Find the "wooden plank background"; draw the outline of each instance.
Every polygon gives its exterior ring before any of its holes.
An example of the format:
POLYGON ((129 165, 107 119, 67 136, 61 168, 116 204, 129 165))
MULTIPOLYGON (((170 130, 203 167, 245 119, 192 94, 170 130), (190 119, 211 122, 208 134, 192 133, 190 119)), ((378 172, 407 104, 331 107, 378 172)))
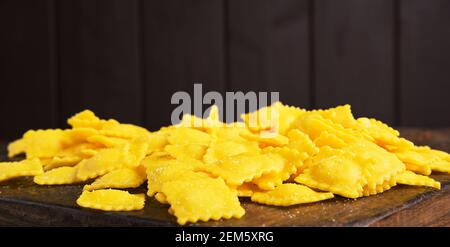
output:
POLYGON ((419 0, 413 0, 411 1, 402 1, 400 17, 400 61, 401 111, 401 124, 406 125, 429 126, 442 126, 445 122, 448 126, 450 116, 448 96, 450 92, 450 1, 443 0, 431 1, 427 4, 419 0))
POLYGON ((314 1, 315 55, 315 89, 316 107, 323 108, 333 107, 337 104, 351 103, 354 114, 372 116, 378 119, 382 119, 390 124, 394 123, 394 96, 393 57, 393 5, 391 0, 345 0, 341 1, 327 0, 314 1))
POLYGON ((45 128, 57 126, 56 99, 56 87, 54 47, 51 46, 53 37, 51 33, 53 28, 51 25, 52 5, 51 1, 0 1, 0 93, 0 114, 3 118, 0 122, 0 138, 7 138, 16 137, 29 128, 45 128))
POLYGON ((60 120, 64 121, 69 116, 84 109, 91 109, 100 115, 122 119, 127 122, 142 123, 141 84, 138 43, 139 39, 138 28, 137 1, 109 0, 92 1, 88 0, 69 0, 67 1, 56 1, 56 23, 58 36, 59 80, 59 94, 60 120))
POLYGON ((158 0, 154 1, 143 1, 141 13, 143 37, 143 57, 144 87, 145 125, 152 130, 157 130, 163 125, 170 125, 171 113, 175 106, 171 104, 171 95, 178 91, 186 91, 193 95, 194 83, 203 83, 203 92, 210 91, 225 92, 225 63, 224 59, 225 53, 223 1, 195 0, 176 1, 172 0, 158 0))
POLYGON ((281 0, 277 1, 265 0, 251 0, 249 1, 228 1, 227 7, 228 61, 228 75, 227 80, 228 84, 227 91, 279 92, 281 102, 310 108, 309 67, 309 31, 308 0, 281 0))
POLYGON ((203 83, 203 91, 279 91, 282 101, 307 108, 326 107, 347 103, 352 104, 355 114, 372 116, 397 126, 450 127, 449 105, 447 95, 450 90, 450 3, 445 0, 424 1, 416 0, 345 0, 341 1, 323 0, 247 0, 159 0, 155 1, 133 0, 70 0, 64 1, 0 0, 0 117, 0 138, 10 140, 18 137, 27 129, 65 127, 65 119, 80 110, 90 108, 102 116, 143 125, 153 130, 169 123, 171 111, 176 107, 169 102, 173 93, 182 90, 192 93, 194 83, 203 83))

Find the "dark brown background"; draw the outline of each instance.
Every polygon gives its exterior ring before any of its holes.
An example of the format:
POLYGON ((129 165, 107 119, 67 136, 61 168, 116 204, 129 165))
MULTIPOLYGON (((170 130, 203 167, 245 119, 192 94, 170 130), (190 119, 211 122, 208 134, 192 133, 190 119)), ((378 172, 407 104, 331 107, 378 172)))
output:
POLYGON ((90 108, 102 116, 143 125, 154 130, 165 124, 169 124, 171 111, 175 106, 170 104, 170 96, 177 90, 192 91, 194 82, 203 83, 204 90, 229 91, 280 91, 281 101, 307 108, 322 108, 350 102, 357 116, 368 115, 398 126, 450 127, 449 103, 450 81, 450 0, 316 0, 151 0, 41 0, 0 0, 0 139, 16 138, 28 128, 64 127, 64 119, 85 108, 90 108))

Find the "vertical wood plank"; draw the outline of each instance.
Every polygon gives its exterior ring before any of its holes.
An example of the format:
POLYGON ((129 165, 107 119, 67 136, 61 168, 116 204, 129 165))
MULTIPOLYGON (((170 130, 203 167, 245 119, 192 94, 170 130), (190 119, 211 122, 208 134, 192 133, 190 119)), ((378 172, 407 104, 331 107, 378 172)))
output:
POLYGON ((375 117, 388 123, 392 124, 394 120, 394 73, 393 69, 394 39, 393 27, 394 21, 393 2, 389 0, 345 0, 341 1, 325 0, 314 1, 315 17, 315 50, 316 106, 320 108, 332 107, 340 104, 351 103, 354 115, 375 117))
POLYGON ((193 102, 193 83, 203 83, 203 93, 211 90, 223 92, 225 88, 224 79, 224 43, 223 2, 219 0, 187 0, 183 1, 167 0, 156 0, 154 1, 143 1, 143 21, 144 73, 144 78, 146 126, 153 130, 159 129, 163 125, 170 125, 171 113, 176 106, 171 104, 171 96, 178 91, 184 91, 189 92, 193 102))
POLYGON ((55 79, 52 66, 54 64, 50 42, 53 23, 50 23, 52 13, 52 1, 5 0, 0 2, 0 86, 0 115, 2 119, 0 123, 0 139, 10 139, 19 137, 28 129, 48 128, 55 127, 54 97, 55 79))
POLYGON ((417 0, 401 1, 400 27, 401 33, 400 37, 401 41, 400 45, 401 49, 400 61, 401 67, 400 74, 401 82, 400 86, 401 90, 401 124, 407 126, 438 127, 450 126, 450 120, 448 96, 450 90, 450 2, 445 0, 438 0, 430 2, 426 2, 417 0))
POLYGON ((285 103, 303 107, 310 107, 309 102, 309 55, 308 0, 282 0, 278 1, 262 0, 236 1, 230 0, 228 4, 229 62, 229 86, 231 91, 255 91, 280 92, 280 100, 285 103))
POLYGON ((139 66, 139 45, 137 0, 124 1, 118 0, 100 0, 96 1, 84 0, 69 0, 65 1, 58 1, 58 9, 60 60, 60 76, 61 86, 60 91, 61 111, 62 121, 73 114, 86 108, 91 109, 101 116, 115 118, 121 121, 140 124, 142 122, 141 85, 139 66))

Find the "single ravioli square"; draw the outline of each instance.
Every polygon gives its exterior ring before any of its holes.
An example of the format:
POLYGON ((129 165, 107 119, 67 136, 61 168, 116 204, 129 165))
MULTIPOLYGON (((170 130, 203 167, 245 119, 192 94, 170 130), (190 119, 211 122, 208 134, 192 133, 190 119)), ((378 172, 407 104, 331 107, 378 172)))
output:
POLYGON ((198 221, 218 220, 222 218, 226 219, 235 218, 240 218, 245 214, 245 210, 240 205, 236 191, 229 188, 221 178, 202 178, 204 179, 186 180, 177 180, 165 183, 162 187, 162 191, 166 196, 167 202, 171 205, 171 209, 177 218, 177 222, 181 225, 191 222, 194 223, 198 221))
POLYGON ((77 204, 82 207, 95 209, 107 211, 125 211, 140 210, 144 208, 145 202, 145 194, 131 194, 125 191, 110 189, 101 190, 89 191, 84 191, 81 195, 77 200, 77 204))
POLYGON ((404 171, 404 172, 400 174, 396 177, 396 181, 398 184, 402 184, 416 186, 425 186, 432 187, 438 189, 442 188, 441 187, 441 183, 427 176, 420 175, 415 173, 411 171, 404 171))
POLYGON ((89 191, 108 188, 136 188, 145 182, 146 178, 146 174, 144 166, 140 166, 135 168, 133 167, 127 167, 115 170, 108 173, 98 178, 91 184, 84 186, 83 190, 89 190, 89 191))
POLYGON ((82 182, 76 176, 77 172, 77 168, 75 167, 59 167, 54 169, 53 169, 42 174, 34 177, 34 181, 36 184, 43 185, 55 185, 70 184, 82 182))
POLYGON ((362 196, 363 186, 367 184, 367 181, 364 176, 364 171, 360 164, 354 160, 354 154, 346 152, 343 150, 330 148, 326 146, 321 148, 319 154, 306 162, 307 167, 302 174, 295 178, 296 182, 321 190, 328 191, 349 198, 356 198, 362 196))
POLYGON ((38 175, 43 174, 43 171, 42 164, 39 159, 34 159, 30 160, 25 160, 18 162, 0 162, 0 182, 4 181, 18 177, 25 176, 34 176, 38 175))
POLYGON ((290 183, 277 186, 274 190, 268 191, 264 191, 254 192, 251 197, 251 200, 258 203, 277 206, 289 206, 299 204, 315 202, 332 198, 334 197, 332 193, 328 192, 317 192, 304 185, 290 183))

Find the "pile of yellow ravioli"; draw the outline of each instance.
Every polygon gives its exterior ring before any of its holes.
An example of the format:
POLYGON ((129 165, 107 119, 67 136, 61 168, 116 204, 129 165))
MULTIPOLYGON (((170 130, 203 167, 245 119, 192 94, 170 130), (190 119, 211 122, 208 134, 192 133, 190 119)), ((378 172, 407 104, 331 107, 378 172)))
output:
POLYGON ((86 109, 67 120, 72 129, 30 130, 23 137, 8 146, 9 158, 25 152, 27 158, 22 161, 0 163, 0 181, 22 176, 34 176, 34 182, 41 185, 85 184, 76 204, 83 207, 111 211, 142 210, 145 204, 146 195, 142 194, 131 194, 124 189, 139 187, 147 181, 148 187, 147 196, 153 197, 161 203, 170 205, 168 212, 176 217, 180 225, 191 222, 236 218, 241 218, 246 213, 239 203, 239 197, 250 197, 252 202, 278 206, 287 206, 329 199, 337 195, 349 198, 355 198, 377 194, 389 189, 397 184, 428 186, 439 189, 440 183, 427 176, 433 171, 450 173, 450 154, 423 146, 416 146, 411 142, 399 136, 399 132, 374 119, 354 118, 349 105, 323 110, 309 111, 277 102, 254 112, 242 115, 243 122, 224 123, 219 120, 219 113, 217 107, 212 107, 209 116, 203 119, 190 115, 185 115, 180 123, 152 132, 137 126, 99 118, 92 112, 86 109))

